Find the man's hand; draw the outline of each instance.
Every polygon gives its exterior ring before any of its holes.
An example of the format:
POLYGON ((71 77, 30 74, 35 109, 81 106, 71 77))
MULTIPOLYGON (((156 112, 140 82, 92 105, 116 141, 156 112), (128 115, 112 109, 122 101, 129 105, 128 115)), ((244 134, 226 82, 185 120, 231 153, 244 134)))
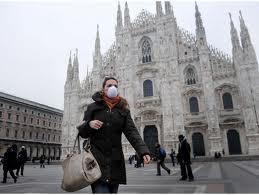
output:
POLYGON ((149 155, 145 155, 144 157, 143 155, 143 159, 145 164, 149 164, 150 160, 151 159, 149 155))

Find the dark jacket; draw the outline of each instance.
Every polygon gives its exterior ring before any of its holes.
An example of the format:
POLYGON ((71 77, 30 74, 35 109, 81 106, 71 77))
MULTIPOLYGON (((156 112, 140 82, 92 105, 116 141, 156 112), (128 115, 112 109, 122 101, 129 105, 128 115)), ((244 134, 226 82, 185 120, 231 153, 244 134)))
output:
POLYGON ((18 163, 20 164, 24 164, 27 160, 27 151, 24 149, 23 149, 19 152, 18 157, 18 163))
POLYGON ((189 144, 185 138, 181 143, 179 143, 177 158, 178 162, 180 162, 191 163, 190 159, 190 155, 191 149, 189 144))
POLYGON ((124 157, 122 149, 121 137, 123 133, 141 158, 146 154, 149 154, 149 151, 146 145, 143 141, 138 131, 135 126, 133 121, 131 117, 129 109, 125 108, 123 110, 122 102, 123 101, 119 102, 111 111, 101 97, 101 93, 97 92, 92 97, 95 102, 89 105, 86 110, 84 114, 84 121, 86 121, 85 125, 79 129, 79 135, 84 138, 90 137, 91 147, 91 151, 95 157, 101 169, 102 175, 101 180, 107 181, 111 183, 118 184, 126 184, 126 173, 125 166, 124 157), (103 122, 103 124, 101 128, 97 130, 90 127, 88 123, 92 120, 99 120, 103 122))
POLYGON ((15 151, 10 147, 11 148, 8 148, 6 152, 4 154, 3 165, 3 169, 10 169, 12 170, 17 169, 18 165, 17 158, 17 152, 15 151))
POLYGON ((166 155, 165 157, 162 153, 162 150, 165 150, 161 147, 160 147, 156 149, 156 159, 159 160, 164 161, 166 157, 166 155))
POLYGON ((45 155, 41 155, 40 158, 40 163, 44 163, 45 161, 45 155))

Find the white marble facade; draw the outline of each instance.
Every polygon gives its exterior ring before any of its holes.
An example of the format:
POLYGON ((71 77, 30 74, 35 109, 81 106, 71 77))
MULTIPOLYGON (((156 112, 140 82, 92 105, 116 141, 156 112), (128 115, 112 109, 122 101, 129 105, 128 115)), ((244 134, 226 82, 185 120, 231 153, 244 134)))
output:
MULTIPOLYGON (((93 61, 93 68, 83 81, 79 81, 79 75, 77 51, 73 58, 73 63, 70 55, 65 86, 63 126, 62 135, 62 155, 64 156, 71 150, 77 131, 75 127, 82 119, 83 114, 88 104, 92 102, 91 95, 101 88, 101 84, 105 76, 115 76, 119 81, 119 89, 120 95, 126 98, 129 103, 132 117, 142 137, 152 150, 153 144, 157 141, 163 145, 169 154, 171 148, 178 149, 178 134, 185 134, 196 155, 212 156, 216 152, 220 152, 224 149, 226 155, 235 154, 259 154, 259 82, 258 63, 249 33, 240 11, 240 27, 241 31, 239 36, 230 16, 230 29, 232 45, 232 57, 215 48, 207 43, 205 30, 199 10, 195 3, 196 35, 192 34, 178 26, 170 2, 166 1, 163 7, 161 2, 156 2, 156 15, 144 10, 137 16, 135 20, 131 20, 127 3, 125 4, 123 17, 120 5, 118 5, 117 18, 117 24, 115 30, 116 40, 105 54, 101 54, 100 47, 99 29, 97 31, 93 61)), ((135 153, 132 148, 124 137, 122 137, 125 156, 135 153)))

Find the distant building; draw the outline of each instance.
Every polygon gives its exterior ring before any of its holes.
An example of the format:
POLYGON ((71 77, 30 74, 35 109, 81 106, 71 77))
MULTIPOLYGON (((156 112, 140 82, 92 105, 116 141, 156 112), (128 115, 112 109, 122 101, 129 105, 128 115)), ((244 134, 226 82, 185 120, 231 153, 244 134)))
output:
POLYGON ((63 111, 58 109, 54 108, 35 102, 24 99, 4 93, 0 92, 0 155, 3 155, 9 145, 16 144, 20 150, 21 146, 25 146, 27 151, 28 156, 30 159, 40 157, 43 153, 47 157, 52 157, 55 159, 59 159, 61 154, 61 126, 63 115, 63 111))
MULTIPOLYGON (((193 154, 197 156, 213 156, 215 152, 220 152, 224 149, 226 155, 242 154, 259 155, 259 75, 257 58, 249 32, 241 13, 239 14, 240 24, 240 37, 230 16, 230 33, 232 45, 232 57, 226 54, 210 45, 207 41, 205 29, 197 4, 195 4, 195 17, 196 31, 194 35, 185 30, 178 25, 170 2, 165 1, 164 11, 160 0, 156 4, 156 15, 144 10, 134 20, 130 19, 128 3, 125 3, 123 18, 120 4, 118 7, 115 34, 116 39, 107 52, 102 54, 100 48, 101 44, 98 28, 96 37, 92 72, 88 73, 83 81, 79 80, 78 58, 76 54, 72 60, 70 55, 67 72, 67 78, 64 89, 64 113, 62 133, 62 156, 69 152, 73 147, 74 140, 77 133, 75 126, 79 123, 88 105, 93 102, 91 97, 94 92, 101 89, 101 85, 105 76, 115 76, 119 82, 119 93, 128 100, 132 117, 141 135, 148 146, 152 154, 156 153, 154 144, 159 141, 169 153, 171 148, 176 150, 178 146, 178 134, 184 134, 191 145, 193 154)), ((136 153, 122 135, 123 147, 126 156, 136 153)))

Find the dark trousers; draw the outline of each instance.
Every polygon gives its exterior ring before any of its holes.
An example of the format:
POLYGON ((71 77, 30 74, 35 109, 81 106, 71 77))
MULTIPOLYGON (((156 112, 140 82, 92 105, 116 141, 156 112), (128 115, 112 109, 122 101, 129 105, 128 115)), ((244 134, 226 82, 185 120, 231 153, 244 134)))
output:
POLYGON ((21 174, 23 177, 24 167, 24 163, 21 163, 18 167, 16 173, 17 176, 19 176, 19 172, 21 169, 21 174))
POLYGON ((44 162, 42 163, 40 163, 40 168, 45 168, 45 166, 44 162))
POLYGON ((6 182, 7 180, 7 176, 8 170, 10 174, 15 181, 16 177, 12 169, 4 168, 3 171, 3 182, 6 182))
POLYGON ((194 177, 192 171, 192 169, 190 163, 188 163, 180 162, 181 174, 181 175, 183 179, 187 179, 187 174, 188 174, 189 179, 193 179, 194 177), (187 168, 187 173, 186 171, 187 168))
POLYGON ((97 181, 92 184, 91 185, 92 193, 118 193, 119 184, 112 184, 99 180, 97 181))
POLYGON ((172 160, 173 167, 175 167, 175 162, 174 158, 171 157, 171 162, 172 160))
POLYGON ((161 175, 161 170, 160 166, 165 170, 168 172, 171 170, 165 166, 164 161, 165 160, 158 160, 157 163, 157 174, 160 175, 161 175))

